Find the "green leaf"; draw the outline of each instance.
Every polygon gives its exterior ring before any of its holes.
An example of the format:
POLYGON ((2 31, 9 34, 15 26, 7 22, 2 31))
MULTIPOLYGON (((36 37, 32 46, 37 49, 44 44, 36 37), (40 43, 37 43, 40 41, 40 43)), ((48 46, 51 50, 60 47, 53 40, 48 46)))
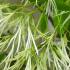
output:
POLYGON ((37 25, 39 30, 43 33, 45 33, 47 30, 47 24, 48 20, 47 19, 47 15, 46 15, 42 13, 39 19, 38 24, 39 25, 37 25))
MULTIPOLYGON (((58 10, 65 10, 65 11, 70 11, 70 6, 69 5, 67 5, 67 2, 65 2, 65 0, 60 0, 58 1, 58 0, 55 0, 58 10)), ((67 1, 67 0, 66 1, 67 1)))
POLYGON ((29 57, 28 60, 25 70, 31 70, 31 57, 29 57))
POLYGON ((0 62, 5 58, 6 54, 4 53, 0 53, 0 62))

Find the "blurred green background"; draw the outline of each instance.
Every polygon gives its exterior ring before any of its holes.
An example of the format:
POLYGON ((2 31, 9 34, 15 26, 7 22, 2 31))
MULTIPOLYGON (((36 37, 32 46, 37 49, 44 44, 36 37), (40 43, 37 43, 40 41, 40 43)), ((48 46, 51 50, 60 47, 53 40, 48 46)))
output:
POLYGON ((0 3, 20 3, 22 1, 20 0, 0 0, 0 3))

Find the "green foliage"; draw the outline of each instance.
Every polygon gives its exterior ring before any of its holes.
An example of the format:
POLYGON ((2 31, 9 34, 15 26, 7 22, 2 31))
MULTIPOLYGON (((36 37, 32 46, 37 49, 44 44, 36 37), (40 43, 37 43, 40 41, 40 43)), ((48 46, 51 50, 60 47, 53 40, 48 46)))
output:
POLYGON ((16 4, 8 3, 4 3, 0 4, 0 70, 70 70, 70 11, 69 0, 35 0, 24 0, 26 1, 21 0, 21 2, 19 4, 15 3, 16 4), (53 31, 50 29, 54 28, 54 30, 53 31))
POLYGON ((47 23, 48 23, 47 19, 47 15, 46 15, 42 13, 39 20, 38 25, 39 30, 44 33, 47 31, 47 23))

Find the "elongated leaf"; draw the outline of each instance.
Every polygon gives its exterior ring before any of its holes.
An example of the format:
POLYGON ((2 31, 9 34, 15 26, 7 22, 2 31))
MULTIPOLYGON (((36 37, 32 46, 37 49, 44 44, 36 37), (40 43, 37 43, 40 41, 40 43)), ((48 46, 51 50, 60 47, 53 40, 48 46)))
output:
POLYGON ((38 24, 38 29, 43 33, 45 33, 47 30, 47 21, 48 23, 47 19, 47 15, 46 15, 42 13, 39 19, 38 24))

